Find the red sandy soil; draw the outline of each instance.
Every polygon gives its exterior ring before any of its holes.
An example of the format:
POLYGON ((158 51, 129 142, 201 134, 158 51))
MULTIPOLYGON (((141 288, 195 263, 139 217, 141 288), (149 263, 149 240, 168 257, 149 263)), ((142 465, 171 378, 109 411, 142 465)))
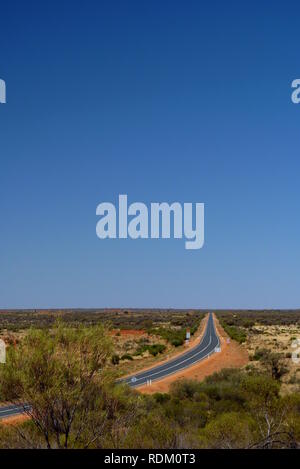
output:
POLYGON ((191 367, 181 371, 162 380, 155 382, 153 382, 151 386, 142 386, 138 388, 139 391, 144 393, 151 394, 157 392, 168 392, 171 384, 181 379, 191 379, 201 381, 207 376, 226 368, 234 368, 241 367, 247 364, 249 360, 247 349, 233 341, 227 342, 228 336, 220 325, 214 314, 215 323, 217 331, 220 337, 221 345, 221 353, 216 353, 191 367))
POLYGON ((0 422, 0 427, 1 425, 1 424, 6 425, 18 425, 24 422, 25 421, 30 419, 31 418, 27 415, 16 415, 18 416, 13 416, 1 419, 0 422))

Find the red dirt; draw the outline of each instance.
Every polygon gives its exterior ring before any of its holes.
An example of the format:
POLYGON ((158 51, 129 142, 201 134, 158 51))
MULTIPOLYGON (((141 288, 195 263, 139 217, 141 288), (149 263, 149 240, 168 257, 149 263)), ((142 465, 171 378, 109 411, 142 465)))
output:
POLYGON ((31 418, 27 415, 16 415, 18 416, 13 416, 1 419, 0 422, 0 427, 1 425, 1 424, 6 425, 18 425, 24 422, 25 421, 30 419, 31 418))
POLYGON ((249 360, 247 351, 244 347, 233 341, 227 342, 228 337, 223 329, 214 315, 215 323, 217 331, 220 337, 221 345, 221 351, 187 369, 177 373, 157 382, 153 382, 151 386, 142 386, 138 388, 139 392, 150 394, 157 392, 168 392, 169 388, 172 383, 181 379, 191 379, 201 381, 207 376, 219 371, 224 368, 234 368, 241 367, 247 364, 249 360))

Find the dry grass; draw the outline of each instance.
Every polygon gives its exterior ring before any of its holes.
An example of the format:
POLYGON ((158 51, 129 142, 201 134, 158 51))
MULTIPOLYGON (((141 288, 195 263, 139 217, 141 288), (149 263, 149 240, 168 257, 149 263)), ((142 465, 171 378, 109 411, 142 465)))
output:
MULTIPOLYGON (((246 345, 250 357, 254 357, 256 350, 266 349, 272 352, 281 354, 281 360, 284 366, 288 372, 281 377, 282 385, 281 389, 283 393, 299 391, 300 377, 300 365, 293 362, 290 355, 294 350, 291 345, 294 338, 300 339, 300 324, 296 323, 297 324, 283 325, 272 325, 268 326, 257 324, 249 330, 246 345)), ((258 369, 262 369, 263 367, 259 360, 251 361, 252 366, 258 369)))

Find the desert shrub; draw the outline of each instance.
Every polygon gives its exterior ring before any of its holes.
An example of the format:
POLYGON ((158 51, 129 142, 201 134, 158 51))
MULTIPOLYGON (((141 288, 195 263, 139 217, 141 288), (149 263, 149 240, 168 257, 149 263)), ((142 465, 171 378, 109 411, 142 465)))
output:
POLYGON ((128 360, 132 361, 133 359, 132 355, 131 355, 127 353, 125 354, 124 354, 121 356, 121 360, 128 360))
POLYGON ((215 311, 219 319, 226 321, 228 325, 242 326, 247 327, 245 324, 245 321, 252 321, 252 322, 264 325, 283 325, 300 324, 300 310, 242 310, 240 311, 215 311))
POLYGON ((229 321, 221 321, 221 324, 227 334, 228 334, 231 339, 235 340, 240 343, 242 343, 246 341, 247 337, 247 335, 245 331, 239 327, 233 325, 229 325, 228 322, 229 321))
MULTIPOLYGON (((54 328, 42 330, 31 329, 17 347, 8 347, 6 366, 0 368, 0 392, 1 400, 27 403, 26 413, 31 417, 31 422, 40 438, 31 442, 34 448, 42 440, 44 447, 54 448, 85 447, 96 436, 95 442, 100 438, 103 427, 109 424, 107 409, 112 405, 114 391, 112 378, 107 368, 108 360, 111 356, 112 344, 107 330, 100 325, 90 328, 81 327, 76 329, 71 328, 62 323, 58 323, 54 328)), ((30 441, 32 435, 26 431, 23 441, 30 441)))
POLYGON ((184 341, 184 339, 182 338, 176 338, 172 340, 171 341, 171 345, 174 345, 172 346, 177 347, 183 345, 184 341))
POLYGON ((289 380, 289 384, 297 384, 298 380, 296 374, 297 373, 294 373, 289 380))
POLYGON ((186 380, 176 381, 171 385, 171 393, 173 397, 179 399, 179 400, 186 399, 192 399, 197 391, 199 390, 199 385, 196 381, 184 379, 186 380))
POLYGON ((115 354, 113 356, 112 354, 111 361, 113 365, 118 365, 120 360, 120 359, 119 355, 115 354))
POLYGON ((205 447, 215 449, 222 449, 245 448, 251 444, 254 440, 255 422, 245 413, 242 414, 238 412, 225 412, 214 419, 202 430, 201 435, 205 443, 205 447))
POLYGON ((153 321, 151 319, 147 319, 143 321, 141 325, 143 329, 148 330, 152 328, 153 326, 153 321))
POLYGON ((266 360, 269 356, 270 353, 268 349, 265 348, 261 349, 257 348, 253 356, 253 360, 257 361, 262 360, 266 360))
POLYGON ((172 345, 176 347, 181 345, 184 343, 186 335, 186 329, 179 329, 181 330, 159 327, 161 328, 153 329, 151 330, 151 334, 156 335, 164 339, 172 345))
POLYGON ((171 398, 171 396, 167 393, 160 393, 158 392, 153 394, 153 397, 157 403, 162 404, 168 402, 171 398))
POLYGON ((241 322, 241 326, 247 328, 251 328, 255 325, 255 321, 250 319, 243 319, 241 322))
POLYGON ((170 449, 178 447, 178 440, 181 430, 179 426, 174 424, 175 423, 171 419, 163 418, 160 412, 152 408, 152 412, 147 415, 144 415, 135 426, 132 426, 125 443, 127 448, 135 448, 158 449, 165 448, 170 449))
POLYGON ((163 344, 155 343, 157 344, 147 345, 148 344, 140 345, 138 348, 135 353, 135 355, 141 355, 145 352, 148 351, 151 355, 155 356, 161 353, 163 353, 166 348, 167 347, 163 344))
POLYGON ((255 353, 253 357, 255 360, 259 360, 264 366, 266 371, 270 373, 275 380, 279 380, 282 376, 288 372, 288 368, 285 365, 283 361, 284 356, 280 353, 276 353, 264 348, 262 349, 256 349, 255 353))
POLYGON ((282 360, 282 354, 278 353, 271 353, 265 362, 266 366, 270 368, 272 376, 275 380, 279 380, 282 376, 288 372, 288 368, 285 365, 282 360))
POLYGON ((148 349, 151 355, 155 356, 160 353, 163 353, 165 351, 166 347, 165 345, 161 344, 152 344, 154 345, 150 345, 148 349))

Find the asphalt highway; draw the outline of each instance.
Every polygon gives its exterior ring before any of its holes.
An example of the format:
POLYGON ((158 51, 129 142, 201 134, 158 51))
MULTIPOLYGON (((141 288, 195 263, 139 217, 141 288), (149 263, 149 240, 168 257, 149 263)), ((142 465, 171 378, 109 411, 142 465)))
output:
POLYGON ((130 387, 135 387, 147 384, 150 380, 154 381, 162 379, 170 375, 178 372, 193 365, 214 353, 216 348, 220 347, 220 343, 218 335, 217 335, 212 314, 210 312, 204 335, 198 345, 176 358, 171 359, 165 363, 152 368, 148 370, 137 373, 135 376, 131 376, 119 381, 126 382, 130 387))
POLYGON ((25 412, 23 411, 27 408, 26 407, 25 405, 25 409, 20 405, 9 405, 1 407, 0 408, 0 419, 5 418, 12 416, 20 415, 25 412))

